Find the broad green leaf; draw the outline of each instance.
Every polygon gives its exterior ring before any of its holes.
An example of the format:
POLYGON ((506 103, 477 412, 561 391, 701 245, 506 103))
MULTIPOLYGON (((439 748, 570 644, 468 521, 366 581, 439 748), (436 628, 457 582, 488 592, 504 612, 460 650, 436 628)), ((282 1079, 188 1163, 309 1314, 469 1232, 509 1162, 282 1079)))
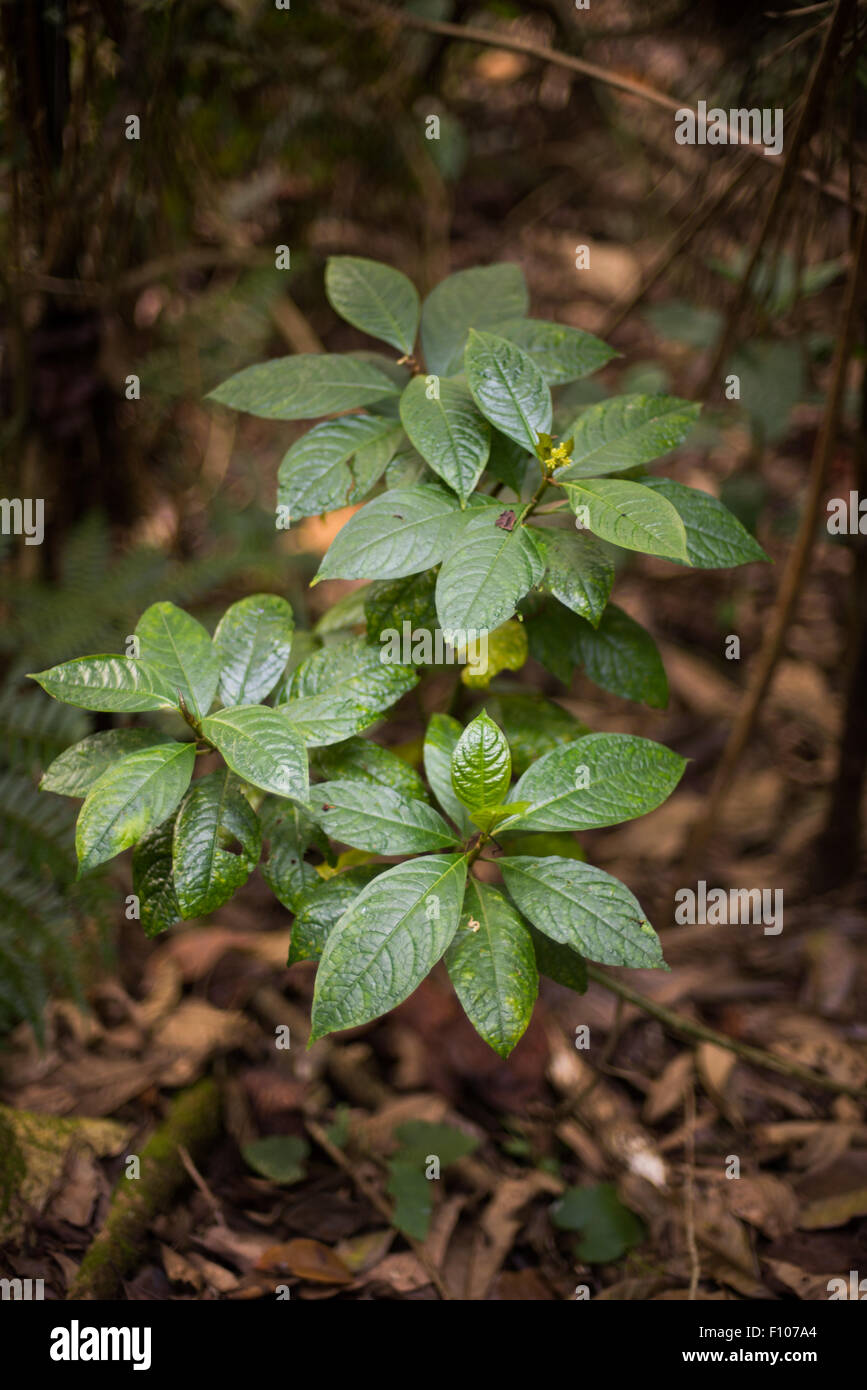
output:
POLYGON ((79 864, 78 876, 120 853, 173 813, 187 789, 195 763, 195 745, 170 742, 129 754, 111 766, 91 787, 81 809, 76 828, 76 848, 79 864))
POLYGON ((472 493, 485 467, 490 450, 491 428, 487 419, 479 413, 463 379, 442 378, 438 382, 438 395, 429 399, 427 379, 420 375, 413 378, 400 397, 400 417, 409 439, 434 472, 456 492, 463 501, 472 493))
POLYGON ((175 888, 183 919, 205 916, 230 899, 236 889, 243 886, 259 859, 262 837, 257 815, 226 768, 222 768, 194 782, 185 797, 176 818, 173 844, 175 888), (227 846, 237 842, 241 852, 231 852, 227 846))
POLYGON ((296 441, 285 455, 278 470, 278 504, 288 508, 290 519, 311 516, 340 508, 359 501, 369 492, 383 472, 403 432, 400 423, 375 415, 349 415, 316 425, 296 441))
POLYGON ((492 678, 504 670, 516 671, 522 668, 528 658, 528 642, 525 624, 511 620, 488 634, 485 646, 480 641, 475 652, 478 658, 475 662, 468 662, 461 669, 461 682, 471 689, 487 689, 492 678))
POLYGON ((465 354, 465 370, 470 391, 480 411, 497 429, 531 451, 535 449, 539 434, 550 430, 552 421, 552 406, 550 390, 542 373, 531 357, 506 339, 490 333, 481 333, 471 330, 465 354))
POLYGON ((571 464, 556 473, 557 481, 600 476, 645 464, 677 447, 686 437, 700 412, 700 405, 665 395, 627 395, 612 398, 587 407, 565 432, 566 437, 572 437, 571 464))
POLYGON ((440 283, 425 300, 421 320, 421 340, 428 372, 446 377, 460 371, 468 334, 471 328, 489 328, 525 315, 529 306, 529 299, 522 271, 519 266, 508 262, 456 272, 440 283))
POLYGON ((519 776, 539 757, 560 745, 571 742, 590 731, 587 727, 560 706, 540 695, 528 694, 501 694, 487 698, 486 706, 492 717, 503 730, 509 743, 514 771, 519 776))
POLYGON ((366 1023, 395 1007, 413 992, 445 952, 458 926, 466 878, 466 857, 460 854, 413 859, 388 869, 364 889, 328 937, 319 966, 313 999, 311 1042, 327 1033, 366 1023))
MULTIPOLYGON (((317 638, 339 633, 346 634, 348 630, 363 625, 365 621, 365 604, 373 585, 368 583, 354 588, 345 594, 323 613, 314 626, 313 632, 317 638)), ((311 653, 307 652, 304 659, 311 653)))
POLYGON ((650 633, 616 605, 609 603, 597 628, 593 628, 589 623, 579 622, 574 631, 575 655, 589 679, 606 690, 629 699, 641 701, 653 708, 664 709, 668 702, 668 684, 660 653, 650 633))
POLYGON ((554 1225, 562 1229, 582 1231, 582 1238, 576 1247, 576 1256, 587 1263, 612 1263, 645 1239, 646 1231, 640 1219, 621 1202, 613 1185, 605 1183, 587 1187, 575 1187, 567 1189, 551 1209, 551 1218, 554 1225))
POLYGON ((128 713, 177 707, 177 695, 159 670, 140 660, 112 655, 100 655, 75 659, 31 676, 55 699, 92 711, 128 713))
POLYGON ((182 696, 187 708, 196 719, 207 714, 216 694, 220 671, 220 659, 205 628, 188 614, 170 602, 160 602, 152 605, 143 613, 136 626, 135 633, 139 639, 141 658, 149 665, 159 670, 168 685, 182 696))
POLYGON ((424 801, 406 798, 386 786, 346 780, 320 783, 311 792, 311 808, 318 822, 332 840, 383 855, 409 854, 450 848, 459 843, 436 810, 424 801))
POLYGON ((675 508, 667 499, 643 484, 619 479, 603 478, 564 483, 570 505, 580 520, 582 513, 577 509, 586 507, 587 527, 601 538, 622 547, 688 563, 685 527, 675 508))
POLYGON ((244 1160, 260 1175, 279 1185, 286 1186, 299 1182, 307 1175, 305 1161, 309 1153, 309 1144, 303 1137, 295 1135, 271 1135, 246 1144, 240 1149, 244 1160))
POLYGON ((465 1012, 479 1035, 502 1057, 507 1057, 519 1040, 529 1024, 538 990, 538 972, 532 939, 527 926, 514 908, 499 891, 470 877, 467 882, 459 927, 445 955, 445 962, 453 985, 465 1012))
POLYGON ((452 753, 451 760, 451 777, 453 790, 458 798, 471 812, 485 808, 499 806, 503 802, 511 782, 511 761, 509 746, 503 733, 487 715, 483 712, 465 728, 452 753))
POLYGON ((395 632, 403 636, 403 623, 409 623, 410 640, 414 632, 434 632, 438 626, 435 601, 436 571, 430 570, 418 574, 390 580, 375 581, 368 586, 364 607, 368 641, 382 643, 387 633, 395 632))
POLYGON ((512 617, 521 598, 543 577, 544 565, 529 529, 518 523, 511 531, 497 525, 497 514, 494 508, 486 508, 463 524, 440 569, 436 589, 436 602, 440 625, 445 633, 459 633, 491 631, 512 617))
POLYGON ((353 737, 343 742, 318 749, 313 757, 317 773, 327 780, 357 781, 387 787, 404 797, 427 801, 428 795, 421 777, 403 758, 369 739, 353 737))
POLYGON ((242 780, 269 792, 305 803, 308 795, 308 774, 306 750, 301 735, 290 722, 287 713, 257 703, 221 710, 204 720, 201 726, 204 737, 218 749, 227 764, 242 780))
POLYGON ((725 505, 716 498, 701 490, 688 487, 670 479, 647 476, 641 479, 642 484, 665 498, 675 507, 685 527, 688 562, 696 568, 725 568, 770 559, 755 539, 725 505))
POLYGON ((287 964, 291 966, 298 961, 307 959, 316 960, 320 958, 330 931, 356 899, 362 889, 384 870, 384 866, 378 864, 361 866, 346 870, 323 882, 319 880, 305 889, 298 898, 291 933, 291 941, 287 964))
POLYGON ((107 769, 129 753, 167 741, 166 736, 157 731, 144 728, 110 729, 89 735, 60 754, 50 765, 43 775, 39 785, 41 790, 74 797, 85 797, 92 785, 107 769))
POLYGON ((171 817, 142 837, 135 846, 132 856, 132 889, 139 900, 140 922, 147 938, 154 937, 181 920, 181 912, 175 890, 173 875, 173 844, 175 817, 171 817))
POLYGON ((350 324, 408 354, 412 353, 420 315, 419 296, 411 281, 402 273, 380 262, 365 258, 349 256, 334 256, 329 258, 325 274, 326 295, 333 308, 350 324))
POLYGON ((581 994, 585 993, 588 985, 586 962, 582 956, 568 946, 554 941, 530 924, 529 929, 532 937, 539 974, 563 986, 581 994))
POLYGON ((268 854, 261 866, 262 876, 278 900, 290 911, 295 912, 304 894, 321 882, 314 866, 306 863, 303 857, 312 844, 324 854, 330 852, 327 841, 311 816, 296 804, 280 797, 267 797, 258 811, 262 832, 268 843, 268 854))
POLYGON ((533 807, 510 828, 525 830, 582 830, 616 824, 651 812, 670 795, 682 776, 687 761, 661 744, 629 734, 589 734, 540 758, 523 775, 513 791, 515 800, 530 800, 533 807))
POLYGON ((381 650, 359 638, 315 651, 293 672, 280 695, 281 702, 278 706, 309 745, 323 745, 341 742, 377 722, 378 716, 417 684, 419 676, 413 668, 381 660, 381 650))
POLYGON ((487 465, 487 470, 512 490, 519 498, 525 490, 528 496, 531 489, 526 488, 528 476, 538 483, 540 477, 538 460, 528 452, 527 446, 516 442, 497 430, 492 430, 491 449, 487 465))
POLYGON ((509 893, 522 913, 543 933, 555 941, 572 948, 591 960, 611 965, 639 968, 654 968, 664 965, 659 939, 647 920, 637 900, 621 882, 596 867, 573 859, 509 856, 497 860, 509 893))
POLYGON ((529 650, 532 657, 542 665, 566 686, 570 685, 575 664, 573 631, 581 620, 574 614, 555 601, 545 601, 535 606, 527 621, 529 650))
POLYGON ((619 354, 605 342, 591 334, 570 326, 531 318, 519 318, 497 325, 498 334, 516 344, 533 359, 550 386, 557 386, 583 377, 599 369, 619 354))
POLYGON ((271 594, 256 594, 232 604, 221 619, 215 632, 213 642, 222 662, 219 680, 219 696, 224 707, 261 702, 274 687, 285 668, 291 650, 294 625, 292 609, 284 598, 271 594))
POLYGON ((251 366, 233 376, 209 393, 208 398, 231 408, 265 418, 287 420, 308 419, 353 409, 399 393, 399 387, 375 367, 346 355, 336 354, 302 354, 273 360, 251 366))
POLYGON ((434 482, 433 477, 425 461, 407 441, 399 446, 387 466, 384 479, 386 488, 394 490, 409 487, 422 482, 434 482))
POLYGON ((464 836, 470 835, 473 827, 466 810, 454 793, 451 777, 451 761, 453 753, 463 733, 462 727, 455 718, 443 714, 434 714, 430 720, 425 737, 423 758, 425 771, 428 781, 439 803, 464 836))
POLYGON ((459 511, 459 504, 455 496, 436 484, 419 484, 411 487, 395 489, 373 499, 350 518, 333 541, 320 567, 314 583, 329 578, 396 578, 426 570, 441 561, 452 540, 455 516, 459 511))
POLYGON ((608 553, 591 534, 555 529, 530 527, 532 534, 545 563, 545 574, 540 587, 545 591, 550 591, 558 601, 594 625, 598 625, 609 597, 614 578, 614 565, 608 553))
POLYGON ((497 842, 506 854, 539 857, 552 855, 586 861, 587 856, 581 845, 570 832, 513 832, 507 827, 498 833, 497 842))

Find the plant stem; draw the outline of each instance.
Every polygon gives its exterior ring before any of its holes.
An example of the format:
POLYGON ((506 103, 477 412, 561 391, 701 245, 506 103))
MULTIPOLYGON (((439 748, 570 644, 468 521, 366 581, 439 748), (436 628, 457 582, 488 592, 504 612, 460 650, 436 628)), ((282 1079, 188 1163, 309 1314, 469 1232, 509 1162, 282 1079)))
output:
POLYGON ((732 1052, 745 1061, 764 1069, 771 1070, 823 1089, 852 1096, 861 1100, 865 1099, 865 1088, 834 1080, 761 1049, 738 1041, 704 1025, 693 1021, 663 1006, 588 962, 586 969, 589 978, 661 1022, 672 1031, 697 1041, 709 1042, 732 1052))

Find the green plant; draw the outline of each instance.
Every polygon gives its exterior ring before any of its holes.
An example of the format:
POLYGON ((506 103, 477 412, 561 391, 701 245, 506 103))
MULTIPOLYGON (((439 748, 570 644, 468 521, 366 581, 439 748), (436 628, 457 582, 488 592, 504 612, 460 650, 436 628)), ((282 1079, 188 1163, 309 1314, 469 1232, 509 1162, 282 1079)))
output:
POLYGON ((556 704, 531 694, 492 689, 488 702, 500 723, 483 710, 465 726, 444 712, 430 718, 424 745, 424 773, 361 735, 419 681, 416 650, 395 660, 394 637, 409 624, 413 634, 445 633, 471 690, 524 663, 528 648, 567 682, 576 664, 608 690, 661 707, 668 696, 662 663, 650 634, 608 601, 614 575, 611 545, 709 569, 764 558, 755 540, 714 497, 646 472, 646 465, 684 440, 699 408, 675 397, 637 395, 611 398, 583 409, 554 436, 553 391, 612 360, 612 349, 578 329, 530 319, 524 278, 513 264, 459 272, 439 285, 423 304, 406 276, 375 262, 344 256, 330 261, 325 284, 332 306, 350 323, 391 345, 399 360, 368 352, 295 356, 247 368, 211 393, 223 405, 280 421, 331 415, 293 443, 280 466, 277 525, 360 501, 384 480, 385 487, 350 518, 332 544, 313 583, 332 578, 373 581, 336 603, 316 627, 313 650, 296 662, 292 608, 277 595, 256 595, 231 605, 213 635, 171 602, 148 607, 123 655, 78 658, 35 676, 50 695, 84 708, 125 714, 163 710, 175 721, 171 734, 125 727, 89 736, 52 762, 42 787, 84 799, 75 835, 81 874, 134 844, 133 884, 148 933, 215 909, 244 882, 269 844, 262 874, 295 917, 289 961, 319 959, 311 1037, 368 1022, 404 1000, 443 956, 462 1004, 483 1039, 506 1056, 528 1026, 541 972, 581 990, 584 959, 635 967, 663 967, 659 940, 628 888, 587 862, 573 832, 626 820, 655 809, 677 785, 685 760, 654 741, 620 734, 591 733, 556 704), (494 847, 505 892, 472 874, 473 866, 494 847), (469 659, 481 635, 488 661, 469 659), (198 758, 210 759, 206 775, 192 779, 198 758))

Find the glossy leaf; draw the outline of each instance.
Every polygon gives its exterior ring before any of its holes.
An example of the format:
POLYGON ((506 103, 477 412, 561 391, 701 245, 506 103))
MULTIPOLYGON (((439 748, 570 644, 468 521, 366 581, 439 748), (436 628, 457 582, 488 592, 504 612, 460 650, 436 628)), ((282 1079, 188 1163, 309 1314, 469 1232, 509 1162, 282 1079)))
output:
POLYGON ((390 788, 353 781, 335 781, 318 784, 311 793, 311 806, 317 820, 331 839, 381 855, 411 854, 450 848, 458 843, 441 816, 425 802, 404 797, 390 788))
POLYGON ((509 746, 503 733, 483 711, 464 730, 451 755, 451 777, 453 790, 460 801, 472 812, 483 808, 499 806, 505 799, 511 780, 511 760, 509 746))
POLYGON ((513 769, 520 776, 536 759, 560 745, 571 742, 589 732, 588 728, 562 707, 540 695, 532 694, 499 694, 488 698, 486 703, 491 716, 503 730, 510 745, 513 769))
POLYGON ((582 622, 574 630, 574 651, 588 678, 604 689, 629 699, 641 701, 653 708, 664 709, 668 701, 668 684, 660 653, 650 633, 616 605, 609 603, 597 628, 582 622))
POLYGON ((435 631, 438 625, 435 602, 436 571, 431 570, 418 574, 389 580, 375 581, 368 586, 364 607, 368 640, 382 644, 385 632, 398 632, 403 637, 405 623, 409 623, 409 633, 435 631))
POLYGON ((552 594, 557 600, 595 626, 599 624, 610 594, 614 579, 614 564, 605 549, 592 535, 558 529, 530 527, 531 532, 545 563, 545 572, 541 587, 552 594))
POLYGON ((284 456, 278 471, 278 504, 288 508, 290 519, 312 516, 349 505, 361 500, 378 481, 403 433, 400 424, 390 419, 372 415, 349 415, 316 425, 296 441, 284 456))
POLYGON ((281 694, 280 708, 310 746, 338 743, 375 723, 378 716, 418 683, 418 673, 411 667, 381 661, 381 650, 360 638, 315 651, 293 672, 281 694))
POLYGON ((285 420, 308 419, 357 408, 383 398, 399 394, 399 387, 374 366, 342 354, 301 354, 272 360, 245 368, 209 393, 207 398, 234 409, 265 418, 285 420))
POLYGON ((417 573, 439 563, 453 539, 455 514, 459 512, 459 504, 455 496, 437 484, 419 484, 411 487, 395 489, 373 499, 350 518, 333 541, 318 571, 315 583, 327 578, 396 578, 417 573))
POLYGON ((513 320, 527 313, 529 298, 522 271, 516 264, 502 263, 457 272, 436 286, 424 302, 421 320, 421 339, 428 372, 446 377, 460 371, 470 328, 490 328, 506 320, 513 320))
POLYGON ((318 878, 298 896, 287 964, 291 965, 304 959, 319 960, 330 932, 357 897, 362 889, 384 870, 384 865, 365 865, 346 870, 323 882, 318 878))
POLYGON ((276 795, 306 802, 308 793, 308 774, 306 750, 301 736, 291 723, 285 713, 263 705, 253 704, 222 710, 204 720, 201 725, 203 736, 217 748, 230 768, 244 781, 276 795))
POLYGON ((759 561, 768 561, 769 557, 752 535, 722 502, 706 492, 685 486, 671 479, 646 476, 641 479, 642 484, 662 496, 674 506, 680 516, 686 530, 686 544, 689 563, 696 568, 726 568, 759 561))
POLYGON ((221 619, 214 634, 214 645, 220 657, 219 697, 224 706, 259 703, 270 693, 284 670, 291 651, 294 623, 292 609, 285 599, 273 594, 256 594, 232 604, 221 619))
POLYGON ((90 789, 80 812, 76 828, 76 848, 79 864, 79 875, 122 852, 174 812, 189 785, 195 761, 195 745, 170 742, 129 754, 106 770, 90 789))
POLYGON ((438 383, 438 394, 430 398, 426 378, 420 375, 413 378, 404 391, 400 403, 400 417, 409 439, 434 472, 464 500, 472 493, 485 467, 490 449, 491 425, 477 409, 463 379, 441 378, 438 383))
POLYGON ((174 842, 174 883, 182 917, 188 919, 206 915, 230 899, 236 889, 244 884, 258 861, 261 850, 261 830, 257 815, 226 768, 222 768, 194 782, 183 801, 175 821, 174 842), (241 852, 231 852, 227 846, 236 841, 241 852))
POLYGON ((197 718, 207 714, 216 694, 220 670, 220 659, 205 628, 188 614, 170 602, 160 602, 152 605, 144 612, 136 626, 135 633, 140 642, 140 656, 147 664, 158 669, 171 689, 179 691, 189 711, 197 718))
POLYGON ((444 714, 434 714, 430 719, 424 741, 423 761, 427 779, 441 807, 456 825, 463 836, 469 836, 472 831, 472 823, 465 808, 454 793, 451 777, 451 763, 452 755, 463 733, 462 727, 456 719, 444 714))
POLYGON ((700 412, 700 405, 665 395, 628 395, 611 398, 589 406, 565 432, 565 437, 572 437, 571 464, 555 473, 557 480, 594 477, 628 469, 650 462, 680 445, 692 428, 700 412))
POLYGON ((128 713, 177 707, 177 695, 157 668, 141 660, 111 655, 76 658, 31 676, 55 699, 92 711, 128 713))
POLYGON ((621 882, 594 866, 574 860, 555 857, 539 858, 516 856, 498 860, 509 893, 522 913, 546 936, 579 952, 588 959, 605 964, 638 968, 654 968, 664 964, 659 940, 636 899, 621 882))
POLYGON ((173 876, 173 844, 175 817, 170 817, 141 838, 135 846, 132 856, 132 888, 139 901, 140 921, 146 937, 154 937, 181 920, 181 910, 176 895, 173 876))
POLYGON ((581 830, 616 824, 651 812, 671 794, 683 773, 687 761, 662 745, 640 737, 620 734, 590 734, 539 758, 523 775, 513 791, 513 798, 532 802, 532 809, 518 818, 511 829, 530 830, 581 830))
POLYGON ((268 844, 267 857, 261 865, 262 876, 278 900, 290 911, 295 912, 303 895, 322 882, 314 866, 305 862, 304 855, 312 845, 325 854, 329 849, 327 841, 311 816, 296 804, 281 797, 266 797, 259 811, 261 827, 268 844))
POLYGON ((351 780, 387 787, 404 797, 427 801, 428 795, 421 777, 403 758, 369 739, 354 736, 342 742, 318 749, 315 755, 316 770, 324 778, 330 780, 351 780))
POLYGON ((348 323, 409 355, 412 351, 419 322, 420 306, 418 293, 410 280, 402 273, 380 262, 355 256, 334 256, 329 258, 325 274, 326 294, 331 305, 348 323))
POLYGON ((459 927, 444 957, 449 975, 465 1012, 479 1035, 502 1057, 507 1057, 528 1027, 538 990, 538 972, 533 944, 528 928, 516 910, 501 893, 489 885, 470 878, 467 882, 459 927))
POLYGON ((531 451, 535 449, 539 434, 551 430, 552 404, 549 388, 542 373, 531 357, 506 339, 490 333, 481 333, 471 330, 464 360, 468 386, 479 410, 497 429, 531 451))
POLYGON ((53 760, 43 775, 39 785, 41 790, 74 797, 84 797, 101 774, 127 754, 168 741, 166 736, 158 731, 144 728, 125 728, 109 730, 89 735, 66 750, 53 760))
POLYGON ((603 539, 622 547, 683 562, 687 561, 686 534, 682 520, 671 503, 659 493, 639 483, 617 479, 602 478, 564 484, 571 508, 580 517, 579 507, 587 507, 588 528, 603 539))
POLYGON ((496 508, 486 508, 476 516, 470 517, 461 528, 440 569, 436 589, 436 602, 440 625, 444 632, 491 631, 512 617, 521 599, 542 577, 544 566, 529 529, 519 524, 510 531, 498 526, 496 508))
POLYGON ((395 1007, 417 988, 446 950, 458 926, 466 877, 466 858, 462 855, 424 857, 401 863, 379 875, 362 892, 329 935, 318 970, 313 1001, 311 1041, 333 1031, 363 1024, 395 1007))
POLYGON ((599 369, 619 354, 605 342, 591 334, 570 326, 531 318, 520 318, 497 325, 498 334, 514 343, 531 357, 542 373, 549 386, 557 386, 583 377, 599 369))

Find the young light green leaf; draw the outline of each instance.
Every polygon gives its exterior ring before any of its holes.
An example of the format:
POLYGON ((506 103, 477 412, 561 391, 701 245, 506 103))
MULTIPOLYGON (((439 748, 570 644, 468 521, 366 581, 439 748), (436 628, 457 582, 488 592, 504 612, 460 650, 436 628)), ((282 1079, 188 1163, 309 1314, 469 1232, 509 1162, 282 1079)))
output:
POLYGON ((696 568, 726 568, 759 561, 768 561, 769 557, 756 540, 724 504, 710 494, 683 485, 673 480, 649 475, 641 479, 642 484, 668 500, 681 517, 686 531, 686 544, 689 563, 696 568))
POLYGON ((462 727, 455 718, 443 714, 434 714, 431 718, 425 735, 423 757, 425 772, 429 783, 439 803, 464 837, 472 833, 472 823, 465 808, 455 795, 451 779, 451 761, 453 753, 463 733, 462 727))
POLYGON ((591 334, 570 326, 547 321, 528 318, 519 318, 497 325, 498 334, 516 344, 533 359, 550 386, 557 386, 583 377, 599 369, 619 354, 605 342, 591 334))
POLYGON ((466 727, 452 752, 451 761, 451 777, 453 790, 461 802, 472 812, 501 805, 508 791, 511 779, 511 760, 508 742, 500 728, 483 712, 466 727))
POLYGON ((159 709, 177 708, 177 694, 166 681, 161 671, 143 661, 114 655, 99 655, 71 660, 31 676, 55 699, 92 711, 128 713, 159 709))
POLYGON ((485 467, 490 449, 491 425, 477 409, 463 379, 439 379, 437 394, 431 398, 426 379, 420 375, 413 378, 403 392, 400 402, 400 417, 409 439, 436 474, 454 490, 464 502, 472 492, 485 467))
POLYGON ((552 406, 550 390, 542 373, 531 357, 506 339, 490 333, 481 333, 471 330, 464 358, 467 381, 474 400, 482 414, 500 431, 531 451, 535 449, 539 434, 551 430, 552 406))
POLYGON ((470 877, 467 882, 459 927, 445 955, 445 962, 453 985, 466 1014, 482 1039, 502 1057, 508 1057, 529 1024, 538 990, 538 972, 532 939, 527 926, 514 908, 499 891, 470 877))
POLYGON ((613 584, 614 566, 610 556, 592 535, 556 529, 530 527, 533 537, 545 563, 545 573, 541 588, 548 590, 563 604, 595 626, 599 624, 613 584))
POLYGON ((311 797, 311 806, 319 823, 331 839, 357 848, 384 855, 410 854, 450 848, 459 844, 440 815, 424 801, 405 798, 389 787, 346 780, 320 783, 314 788, 311 797))
POLYGON ((403 758, 369 739, 358 737, 352 737, 340 743, 318 749, 314 756, 316 771, 325 780, 351 780, 388 787, 404 797, 427 801, 428 795, 421 777, 403 758))
POLYGON ((587 727, 560 706, 540 695, 528 694, 501 694, 487 698, 486 705, 496 723, 503 729, 510 746, 514 774, 521 775, 538 758, 561 744, 571 742, 590 731, 587 727))
POLYGON ((206 915, 230 899, 236 889, 244 884, 258 861, 261 852, 262 836, 258 818, 226 767, 195 781, 185 797, 176 818, 173 845, 175 890, 184 920, 206 915), (240 846, 240 852, 230 852, 228 845, 235 842, 240 846))
POLYGON ((509 892, 521 911, 542 932, 555 941, 569 946, 591 960, 611 965, 654 969, 664 964, 659 940, 636 899, 621 882, 596 867, 575 860, 552 857, 540 859, 518 856, 501 858, 498 862, 509 892))
POLYGON ((224 706, 260 703, 274 687, 285 668, 291 651, 294 623, 292 609, 284 598, 272 594, 256 594, 232 604, 221 619, 214 634, 214 646, 221 660, 219 683, 219 697, 224 706))
POLYGON ((641 701, 653 708, 664 709, 668 701, 668 684, 660 653, 650 633, 616 605, 609 603, 596 629, 584 622, 577 623, 573 635, 574 653, 589 679, 608 691, 626 698, 641 701))
POLYGON ((400 388, 374 366, 343 354, 303 354, 276 359, 249 367, 236 374, 209 393, 207 398, 234 409, 264 418, 287 420, 308 419, 353 409, 399 393, 400 388))
POLYGON ((373 499, 350 518, 333 541, 318 571, 315 582, 328 578, 398 578, 425 570, 441 561, 452 539, 454 517, 459 511, 459 504, 455 496, 436 484, 419 484, 408 488, 397 488, 373 499))
POLYGON ((384 870, 385 866, 378 864, 360 866, 346 870, 325 881, 318 878, 300 894, 297 900, 287 965, 306 959, 316 960, 320 958, 330 931, 354 902, 362 889, 384 870))
POLYGON ((682 775, 687 761, 664 746, 643 738, 619 734, 590 734, 540 757, 524 774, 513 791, 514 799, 531 801, 532 809, 518 818, 509 829, 532 830, 582 830, 616 824, 649 813, 671 794, 682 775))
POLYGON ((257 704, 252 704, 219 711, 204 720, 201 726, 203 736, 217 748, 230 768, 244 781, 274 794, 305 803, 308 796, 308 772, 306 751, 302 737, 292 724, 284 711, 257 704))
POLYGON ((139 840, 132 853, 132 888, 139 901, 140 921, 146 937, 154 937, 181 920, 181 912, 175 890, 173 875, 173 841, 175 817, 170 817, 139 840))
POLYGON ((108 768, 91 787, 80 812, 76 828, 76 848, 79 864, 78 876, 122 852, 171 815, 180 802, 190 781, 195 762, 195 745, 170 742, 129 754, 108 768))
POLYGON ((262 876, 277 898, 289 911, 295 912, 301 899, 312 887, 322 882, 314 866, 306 863, 304 857, 312 844, 324 854, 329 850, 328 842, 309 814, 296 804, 280 797, 267 797, 260 808, 259 816, 263 834, 268 842, 268 856, 261 866, 262 876))
POLYGON ((356 1026, 380 1016, 410 996, 445 952, 458 926, 466 878, 466 857, 460 854, 412 859, 386 870, 364 889, 328 936, 317 974, 312 1010, 311 1042, 331 1032, 356 1026))
POLYGON ((196 719, 207 714, 216 694, 220 671, 220 661, 207 630, 188 614, 170 602, 158 602, 146 609, 136 625, 135 634, 139 639, 141 658, 149 665, 159 670, 169 686, 181 695, 188 710, 196 719))
POLYGON ((688 563, 686 536, 683 522, 672 504, 660 494, 637 482, 605 478, 564 483, 570 505, 580 520, 584 513, 579 508, 586 509, 587 527, 598 536, 622 547, 688 563))
POLYGON ((444 632, 491 631, 512 617, 521 598, 543 577, 544 565, 529 529, 520 524, 509 530, 499 526, 496 509, 487 507, 463 523, 440 569, 436 589, 436 602, 440 625, 444 632))
POLYGON ((491 328, 506 320, 512 320, 525 315, 529 306, 529 298, 522 271, 516 264, 503 263, 456 272, 440 283, 425 300, 421 321, 421 339, 428 372, 446 377, 460 371, 468 333, 471 328, 491 328))
POLYGON ((665 395, 626 395, 605 400, 586 408, 564 434, 572 439, 571 464, 556 473, 557 481, 591 477, 622 471, 647 463, 677 447, 687 436, 700 412, 700 405, 665 395))
POLYGON ((419 322, 420 304, 418 293, 410 280, 402 273, 380 262, 361 257, 345 256, 331 256, 328 261, 325 274, 326 295, 331 305, 341 317, 360 330, 391 345, 405 354, 411 355, 419 322))
POLYGON ((296 441, 284 456, 278 471, 278 504, 287 507, 291 519, 316 515, 360 501, 377 482, 403 435, 401 423, 376 415, 349 415, 316 425, 296 441))
POLYGON ((476 810, 470 811, 470 817, 474 825, 487 834, 530 808, 530 802, 509 802, 476 810))
POLYGON ((279 707, 310 746, 337 743, 358 733, 377 721, 378 716, 417 684, 419 676, 412 667, 381 661, 381 650, 359 638, 315 651, 292 673, 283 691, 278 691, 279 707))
POLYGON ((109 730, 89 735, 66 750, 53 760, 40 781, 40 790, 75 797, 84 797, 103 772, 127 754, 168 741, 167 736, 157 731, 143 728, 109 730))

